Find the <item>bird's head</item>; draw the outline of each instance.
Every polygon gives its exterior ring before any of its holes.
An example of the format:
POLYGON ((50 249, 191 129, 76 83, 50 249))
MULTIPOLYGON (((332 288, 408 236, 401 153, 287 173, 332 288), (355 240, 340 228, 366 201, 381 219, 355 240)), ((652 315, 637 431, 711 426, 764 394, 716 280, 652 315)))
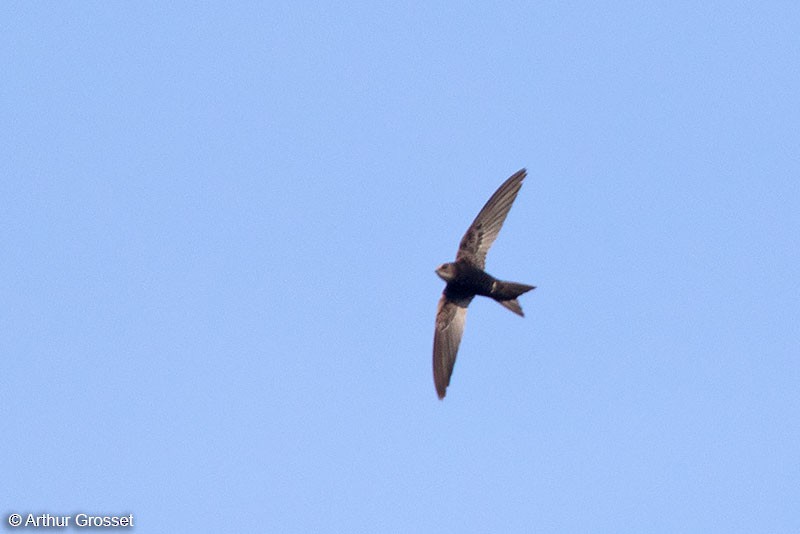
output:
POLYGON ((446 263, 439 266, 435 271, 438 276, 447 282, 452 281, 456 276, 456 265, 453 263, 446 263))

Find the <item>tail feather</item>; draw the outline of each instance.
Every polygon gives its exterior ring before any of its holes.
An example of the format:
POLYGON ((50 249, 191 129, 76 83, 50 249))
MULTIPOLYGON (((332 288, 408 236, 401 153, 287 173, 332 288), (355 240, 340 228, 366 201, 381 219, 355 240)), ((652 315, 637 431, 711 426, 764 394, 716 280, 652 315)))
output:
POLYGON ((492 297, 503 306, 518 315, 525 317, 520 305, 517 300, 517 297, 531 290, 535 289, 535 286, 518 283, 497 281, 492 293, 492 297))

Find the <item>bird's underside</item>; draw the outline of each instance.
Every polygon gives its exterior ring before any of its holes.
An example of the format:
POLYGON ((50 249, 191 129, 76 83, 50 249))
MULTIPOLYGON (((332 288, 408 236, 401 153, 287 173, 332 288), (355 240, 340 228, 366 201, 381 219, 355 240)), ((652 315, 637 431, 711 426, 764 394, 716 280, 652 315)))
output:
POLYGON ((503 183, 484 206, 466 232, 460 243, 455 262, 443 264, 435 271, 447 284, 438 303, 433 351, 433 370, 435 386, 440 399, 444 398, 452 373, 465 324, 467 307, 476 295, 492 298, 516 314, 523 316, 522 310, 517 300, 518 296, 534 288, 534 286, 498 280, 484 271, 486 255, 497 236, 527 173, 523 168, 503 183))

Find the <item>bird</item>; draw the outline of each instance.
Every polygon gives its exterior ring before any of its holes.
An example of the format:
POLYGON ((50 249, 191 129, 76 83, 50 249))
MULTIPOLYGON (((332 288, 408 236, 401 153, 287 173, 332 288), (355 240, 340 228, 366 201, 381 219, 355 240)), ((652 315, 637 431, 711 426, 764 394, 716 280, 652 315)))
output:
POLYGON ((446 283, 437 308, 433 347, 433 374, 435 387, 440 400, 444 398, 449 385, 465 325, 467 307, 476 295, 492 298, 503 306, 519 316, 525 317, 517 298, 537 286, 499 280, 484 271, 487 252, 495 240, 521 187, 527 173, 523 168, 508 178, 487 201, 461 239, 455 261, 440 265, 435 271, 446 283))

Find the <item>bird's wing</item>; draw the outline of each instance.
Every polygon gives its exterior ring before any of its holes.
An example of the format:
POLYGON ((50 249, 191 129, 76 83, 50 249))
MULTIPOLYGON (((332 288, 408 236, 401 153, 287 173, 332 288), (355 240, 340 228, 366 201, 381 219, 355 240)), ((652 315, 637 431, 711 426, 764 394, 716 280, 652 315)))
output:
POLYGON ((449 385, 462 335, 464 330, 467 307, 473 297, 457 300, 450 300, 443 294, 439 301, 437 311, 433 350, 433 370, 435 386, 440 400, 445 397, 446 389, 449 385))
POLYGON ((484 270, 486 254, 496 238, 519 191, 526 174, 526 169, 521 169, 502 184, 483 207, 461 240, 456 260, 467 261, 484 270))

